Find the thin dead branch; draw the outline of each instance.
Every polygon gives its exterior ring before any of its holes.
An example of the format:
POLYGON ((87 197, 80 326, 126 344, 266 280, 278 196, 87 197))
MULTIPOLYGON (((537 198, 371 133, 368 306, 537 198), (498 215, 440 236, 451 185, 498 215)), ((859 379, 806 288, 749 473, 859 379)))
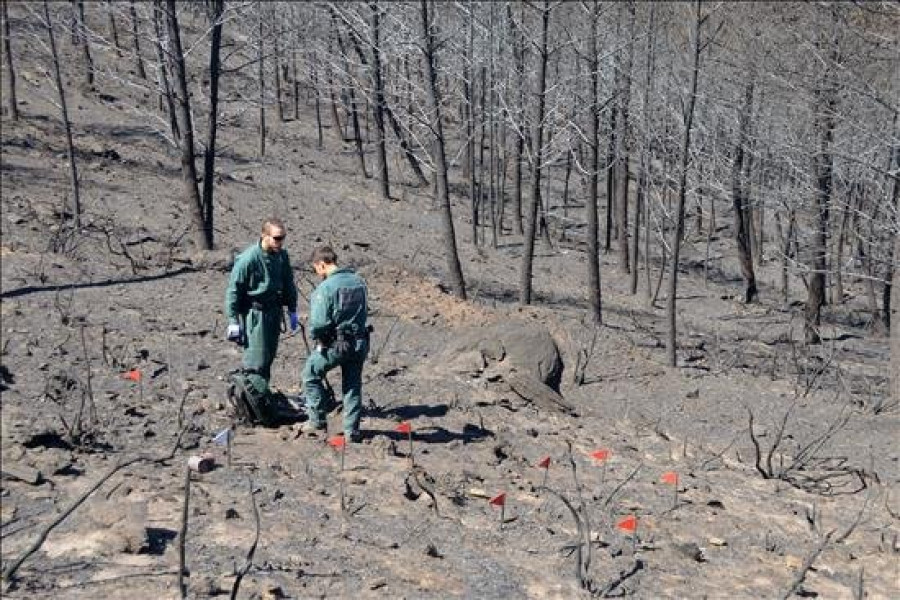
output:
POLYGON ((254 515, 255 523, 255 535, 254 540, 248 551, 244 567, 237 573, 230 595, 230 600, 235 600, 242 580, 252 567, 254 555, 259 541, 260 533, 260 517, 258 508, 254 494, 254 488, 252 480, 248 480, 250 497, 254 515))
POLYGON ((158 457, 151 457, 142 455, 119 461, 112 467, 56 517, 41 530, 33 543, 14 561, 5 569, 2 575, 4 580, 12 582, 17 571, 26 560, 43 545, 51 531, 60 524, 80 506, 98 489, 114 475, 124 468, 141 462, 162 463, 172 459, 179 449, 184 430, 180 431, 173 449, 166 455, 158 457))

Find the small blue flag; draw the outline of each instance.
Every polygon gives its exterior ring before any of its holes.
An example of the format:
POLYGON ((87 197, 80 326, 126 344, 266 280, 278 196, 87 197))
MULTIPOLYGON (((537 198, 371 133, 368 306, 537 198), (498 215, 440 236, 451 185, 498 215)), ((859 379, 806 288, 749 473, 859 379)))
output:
POLYGON ((213 438, 213 442, 218 445, 225 446, 229 444, 233 439, 234 434, 232 428, 227 428, 216 434, 213 438))

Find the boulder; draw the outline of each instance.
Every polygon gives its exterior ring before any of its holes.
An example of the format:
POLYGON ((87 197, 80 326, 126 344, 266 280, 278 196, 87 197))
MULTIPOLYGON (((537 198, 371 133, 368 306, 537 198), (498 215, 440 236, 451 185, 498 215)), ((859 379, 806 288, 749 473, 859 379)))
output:
POLYGON ((454 371, 478 375, 488 367, 508 372, 512 371, 538 380, 558 393, 564 367, 558 347, 547 329, 539 325, 517 322, 511 322, 467 330, 450 342, 442 357, 444 363, 454 371))

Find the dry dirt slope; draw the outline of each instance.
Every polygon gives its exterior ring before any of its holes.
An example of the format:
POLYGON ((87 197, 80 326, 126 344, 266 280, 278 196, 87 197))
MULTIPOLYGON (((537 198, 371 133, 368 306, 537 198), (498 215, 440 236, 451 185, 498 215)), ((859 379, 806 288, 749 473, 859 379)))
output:
MULTIPOLYGON (((604 260, 607 325, 600 332, 583 387, 572 384, 575 351, 591 337, 582 324, 584 259, 577 250, 543 249, 535 264, 539 306, 520 310, 513 303, 518 261, 517 239, 479 252, 462 243, 463 263, 475 301, 461 304, 442 293, 438 219, 427 193, 407 188, 402 202, 384 203, 358 175, 348 147, 316 151, 309 111, 300 121, 274 125, 267 158, 257 159, 250 117, 229 105, 218 193, 218 252, 207 256, 167 247, 182 231, 176 157, 129 108, 137 101, 126 91, 113 101, 72 88, 76 139, 81 153, 87 230, 71 240, 54 229, 67 182, 60 124, 41 87, 23 85, 23 122, 2 121, 2 363, 16 378, 2 396, 2 464, 37 469, 43 475, 36 485, 6 477, 2 484, 2 555, 4 567, 23 552, 43 528, 117 461, 143 452, 165 456, 175 443, 180 423, 188 425, 174 460, 137 464, 116 474, 55 530, 22 568, 7 597, 174 597, 186 457, 208 450, 225 459, 210 438, 230 423, 222 407, 222 376, 239 358, 222 340, 221 299, 230 252, 251 241, 262 214, 284 214, 295 258, 322 240, 331 243, 371 281, 377 362, 366 369, 367 440, 348 450, 342 477, 337 455, 322 442, 296 438, 292 428, 238 430, 232 466, 194 477, 186 544, 190 596, 205 597, 230 590, 255 535, 254 504, 260 514, 259 543, 241 597, 580 597, 572 545, 578 534, 568 510, 549 492, 537 490, 545 474, 534 463, 550 455, 549 487, 587 509, 592 537, 589 578, 596 589, 637 597, 777 598, 790 588, 804 561, 828 532, 835 531, 798 591, 827 598, 851 598, 860 574, 868 598, 898 597, 898 412, 874 413, 887 363, 884 343, 849 325, 855 304, 833 313, 831 341, 811 356, 791 356, 792 313, 771 300, 746 308, 728 299, 734 290, 725 276, 706 287, 690 272, 683 279, 681 310, 684 369, 662 368, 661 313, 628 296, 611 260, 604 260), (562 393, 579 408, 579 418, 538 411, 496 382, 444 367, 442 349, 464 327, 516 321, 549 327, 560 345, 567 365, 562 393), (864 474, 867 491, 824 497, 759 477, 753 468, 745 405, 754 408, 763 447, 770 445, 778 419, 799 395, 785 449, 807 443, 844 413, 852 418, 818 453, 843 458, 864 474), (89 373, 96 414, 81 449, 66 444, 61 417, 71 422, 89 373), (402 418, 413 423, 420 482, 433 489, 438 511, 409 475, 406 441, 392 430, 402 418), (486 499, 502 490, 508 493, 505 527, 486 499), (613 526, 628 513, 640 520, 634 540, 613 526), (676 509, 672 487, 659 481, 670 470, 680 474, 676 509), (588 455, 599 447, 612 451, 605 466, 588 455), (139 385, 120 376, 135 367, 145 375, 139 385), (347 512, 340 512, 339 478, 344 478, 347 512), (56 241, 66 252, 47 253, 47 243, 56 241)), ((276 386, 295 392, 304 350, 298 338, 285 339, 274 375, 276 386)), ((40 82, 38 62, 23 49, 22 70, 40 82)), ((462 201, 455 207, 459 232, 467 232, 462 201)), ((297 259, 299 284, 306 294, 311 286, 297 259)))

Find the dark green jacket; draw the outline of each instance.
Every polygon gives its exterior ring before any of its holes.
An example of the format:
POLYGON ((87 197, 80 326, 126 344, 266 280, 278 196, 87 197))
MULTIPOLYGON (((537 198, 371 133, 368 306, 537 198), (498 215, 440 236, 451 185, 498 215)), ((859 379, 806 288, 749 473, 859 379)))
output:
POLYGON ((225 296, 225 310, 229 323, 236 323, 240 315, 245 315, 254 301, 261 304, 267 309, 284 306, 295 313, 297 304, 297 292, 287 251, 283 250, 277 253, 267 253, 262 248, 258 241, 238 255, 232 270, 225 296))
POLYGON ((365 332, 367 323, 367 289, 364 280, 350 268, 339 268, 326 277, 316 288, 310 297, 310 306, 309 325, 310 335, 313 339, 328 342, 340 331, 352 335, 361 335, 365 332))

